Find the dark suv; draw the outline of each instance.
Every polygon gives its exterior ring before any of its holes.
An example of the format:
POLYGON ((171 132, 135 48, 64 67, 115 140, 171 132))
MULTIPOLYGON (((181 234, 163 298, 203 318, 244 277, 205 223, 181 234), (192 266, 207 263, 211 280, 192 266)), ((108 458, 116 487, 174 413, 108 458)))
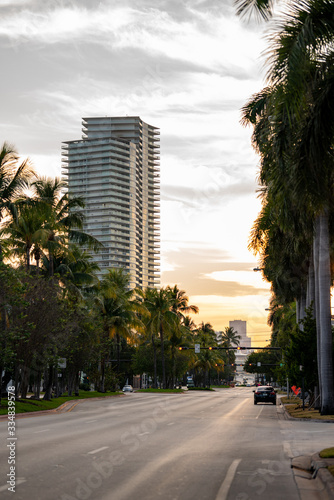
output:
POLYGON ((271 386, 259 386, 253 391, 254 393, 254 402, 255 406, 258 402, 267 402, 272 403, 276 406, 276 393, 273 387, 271 386))

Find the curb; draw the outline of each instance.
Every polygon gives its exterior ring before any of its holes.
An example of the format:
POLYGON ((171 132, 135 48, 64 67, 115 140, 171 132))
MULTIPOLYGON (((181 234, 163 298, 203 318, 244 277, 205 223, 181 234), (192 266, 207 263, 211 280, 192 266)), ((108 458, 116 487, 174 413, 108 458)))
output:
POLYGON ((297 485, 301 494, 301 498, 311 498, 325 500, 334 500, 334 476, 328 471, 327 467, 334 464, 334 459, 322 459, 317 452, 315 454, 307 456, 300 456, 292 458, 291 465, 297 485))
POLYGON ((327 467, 330 465, 334 465, 334 458, 329 459, 325 459, 320 457, 319 453, 314 453, 311 458, 311 465, 313 472, 313 476, 318 477, 321 481, 328 496, 328 499, 334 499, 334 477, 328 469, 327 467))

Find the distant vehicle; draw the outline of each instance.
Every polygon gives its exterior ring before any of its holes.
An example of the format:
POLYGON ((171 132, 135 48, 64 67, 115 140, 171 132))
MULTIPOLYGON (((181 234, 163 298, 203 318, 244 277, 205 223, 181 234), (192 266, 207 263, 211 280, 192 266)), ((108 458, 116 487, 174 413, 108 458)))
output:
POLYGON ((122 390, 124 392, 133 392, 133 387, 130 385, 125 385, 122 390))
POLYGON ((194 383, 193 378, 188 376, 187 379, 187 388, 191 387, 195 387, 194 383))
POLYGON ((273 387, 271 386, 260 386, 255 390, 253 390, 254 394, 254 402, 255 406, 258 402, 267 402, 272 403, 276 406, 276 393, 273 387))

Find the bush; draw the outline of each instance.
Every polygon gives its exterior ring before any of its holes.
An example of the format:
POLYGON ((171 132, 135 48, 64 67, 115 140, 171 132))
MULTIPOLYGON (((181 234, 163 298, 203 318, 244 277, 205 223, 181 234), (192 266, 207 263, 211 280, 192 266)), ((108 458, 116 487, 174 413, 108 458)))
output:
POLYGON ((90 391, 90 385, 85 383, 81 383, 79 386, 79 389, 86 391, 90 391))

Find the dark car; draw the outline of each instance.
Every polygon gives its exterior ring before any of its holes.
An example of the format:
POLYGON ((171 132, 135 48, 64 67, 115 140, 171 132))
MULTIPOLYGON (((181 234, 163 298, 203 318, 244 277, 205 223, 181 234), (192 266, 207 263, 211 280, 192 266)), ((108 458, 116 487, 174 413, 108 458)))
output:
POLYGON ((272 403, 276 406, 276 393, 273 387, 271 386, 259 386, 253 391, 254 393, 254 402, 255 406, 258 402, 267 402, 272 403))

